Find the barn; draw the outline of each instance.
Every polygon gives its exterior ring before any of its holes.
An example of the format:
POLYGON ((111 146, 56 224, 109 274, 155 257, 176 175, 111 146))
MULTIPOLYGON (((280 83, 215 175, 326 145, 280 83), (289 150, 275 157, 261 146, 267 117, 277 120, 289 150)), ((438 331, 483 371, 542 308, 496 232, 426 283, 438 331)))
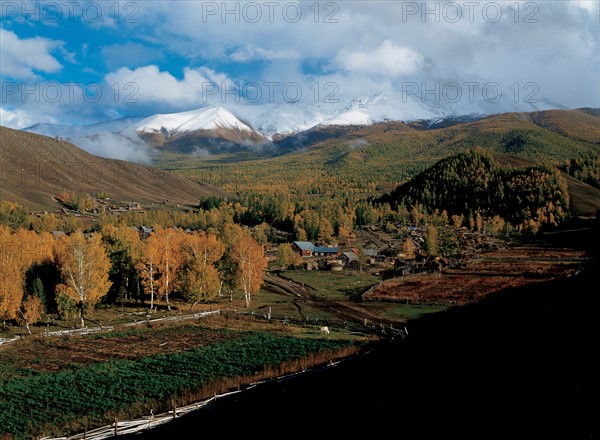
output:
POLYGON ((350 250, 342 252, 341 257, 342 260, 345 266, 350 266, 353 262, 358 260, 358 256, 357 255, 354 251, 350 250))

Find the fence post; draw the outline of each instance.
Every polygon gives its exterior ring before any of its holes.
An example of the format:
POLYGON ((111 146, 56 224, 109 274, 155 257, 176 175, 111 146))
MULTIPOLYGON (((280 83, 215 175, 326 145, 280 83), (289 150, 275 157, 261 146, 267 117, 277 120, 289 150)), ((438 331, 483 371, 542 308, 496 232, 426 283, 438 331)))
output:
POLYGON ((116 416, 114 418, 114 436, 117 436, 118 434, 118 420, 116 416))

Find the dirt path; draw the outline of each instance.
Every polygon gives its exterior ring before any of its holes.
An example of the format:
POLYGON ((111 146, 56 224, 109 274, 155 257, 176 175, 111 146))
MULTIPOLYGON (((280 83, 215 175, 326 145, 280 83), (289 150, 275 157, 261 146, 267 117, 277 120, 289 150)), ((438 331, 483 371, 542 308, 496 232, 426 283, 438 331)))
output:
POLYGON ((305 299, 314 299, 305 286, 299 284, 287 279, 285 279, 272 272, 266 272, 263 278, 266 283, 275 287, 293 296, 305 299))
POLYGON ((379 249, 387 248, 388 244, 380 240, 376 235, 365 229, 360 230, 361 235, 362 234, 370 241, 379 249))
POLYGON ((341 320, 364 324, 365 320, 369 323, 386 324, 399 324, 399 321, 382 318, 371 311, 363 307, 357 302, 349 300, 345 301, 324 299, 316 297, 311 293, 309 288, 303 285, 281 277, 273 272, 266 272, 263 278, 266 284, 274 288, 279 291, 294 297, 293 303, 302 311, 302 304, 321 309, 331 313, 341 320))
MULTIPOLYGON (((193 313, 192 312, 178 316, 174 316, 145 320, 141 320, 127 323, 119 324, 120 327, 129 327, 138 326, 150 322, 154 323, 159 322, 169 322, 197 319, 214 314, 219 314, 221 310, 217 310, 213 311, 193 313)), ((54 331, 43 333, 47 336, 57 336, 80 335, 84 335, 115 330, 115 325, 106 325, 108 326, 86 327, 77 329, 54 331)), ((19 335, 12 338, 0 338, 0 345, 16 342, 22 338, 19 335)))

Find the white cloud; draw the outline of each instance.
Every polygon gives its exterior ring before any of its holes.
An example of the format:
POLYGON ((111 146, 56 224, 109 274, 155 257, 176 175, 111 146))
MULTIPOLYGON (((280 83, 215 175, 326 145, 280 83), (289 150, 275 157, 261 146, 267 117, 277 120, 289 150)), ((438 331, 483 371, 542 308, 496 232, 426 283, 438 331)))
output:
POLYGON ((423 65, 424 58, 421 54, 409 48, 396 46, 389 40, 385 40, 379 47, 371 51, 355 51, 341 50, 334 61, 343 69, 350 72, 362 72, 380 75, 386 77, 395 77, 414 73, 423 65))
POLYGON ((598 0, 571 0, 571 4, 573 7, 581 9, 586 11, 590 13, 591 14, 595 14, 597 15, 599 7, 599 3, 598 0))
POLYGON ((68 139, 69 141, 88 152, 95 155, 107 158, 124 160, 139 163, 150 163, 151 159, 151 155, 149 149, 141 140, 134 136, 121 135, 107 132, 103 132, 91 137, 81 137, 68 139))
MULTIPOLYGON (((392 97, 402 92, 402 83, 412 81, 430 87, 438 83, 474 81, 499 83, 506 97, 513 99, 517 89, 519 101, 530 95, 532 84, 539 89, 534 98, 546 98, 569 107, 600 106, 599 83, 600 76, 598 0, 487 2, 467 5, 463 2, 396 2, 375 0, 350 2, 319 2, 319 17, 315 20, 315 2, 289 2, 302 8, 302 19, 295 23, 282 17, 284 3, 276 5, 272 23, 264 2, 261 22, 255 23, 244 20, 243 3, 237 2, 242 14, 241 19, 222 14, 223 2, 136 2, 135 22, 118 22, 117 31, 96 27, 80 36, 47 33, 67 42, 40 38, 21 39, 11 31, 2 30, 2 74, 29 85, 58 71, 57 81, 67 83, 70 79, 69 53, 63 48, 75 49, 84 62, 77 71, 105 79, 103 100, 91 103, 81 98, 79 89, 75 90, 75 102, 67 102, 67 92, 59 103, 34 103, 15 95, 2 104, 11 109, 18 108, 27 111, 19 117, 11 114, 12 122, 45 115, 69 123, 82 119, 105 118, 112 107, 119 114, 143 116, 197 108, 222 97, 222 93, 206 96, 207 84, 225 84, 230 91, 236 81, 242 84, 276 82, 281 84, 296 82, 302 86, 303 100, 313 100, 316 82, 320 102, 330 95, 330 82, 338 88, 335 94, 342 102, 380 92, 392 97), (95 37, 110 47, 104 50, 105 59, 93 57, 101 51, 93 45, 95 37), (132 97, 138 104, 124 102, 132 90, 123 88, 129 82, 137 84, 137 91, 132 97), (444 8, 445 4, 459 5, 463 13, 460 20, 452 21, 453 8, 444 8), (503 9, 500 21, 490 20, 495 8, 484 9, 496 5, 503 9), (220 8, 219 14, 203 16, 203 8, 220 8), (151 46, 158 58, 136 50, 151 46), (432 12, 436 4, 440 16, 423 15, 424 8, 432 12), (112 93, 116 81, 120 92, 117 100, 112 93), (414 6, 419 10, 414 14, 408 13, 414 6), (468 19, 472 7, 474 22, 468 19), (332 18, 336 21, 328 24, 325 18, 332 18)), ((280 85, 274 94, 281 101, 280 85)))
POLYGON ((247 44, 245 47, 241 48, 230 55, 231 59, 236 62, 247 62, 257 60, 266 60, 270 61, 275 60, 296 60, 300 58, 300 54, 294 50, 273 50, 257 47, 251 44, 247 44))
POLYGON ((19 129, 26 127, 38 121, 32 121, 29 115, 24 111, 19 109, 13 110, 8 110, 0 107, 0 125, 10 128, 19 129))
MULTIPOLYGON (((3 42, 0 46, 1 74, 14 79, 35 79, 39 77, 36 72, 54 73, 60 71, 62 67, 61 63, 50 53, 54 50, 62 49, 63 43, 59 41, 42 38, 38 37, 25 39, 21 39, 13 32, 0 28, 0 40, 3 42)), ((63 51, 63 54, 68 55, 68 52, 63 51)))
POLYGON ((136 85, 137 91, 134 98, 144 105, 151 104, 160 104, 181 107, 192 104, 200 105, 209 101, 215 83, 220 86, 224 84, 231 88, 232 83, 226 75, 220 74, 206 68, 193 69, 189 68, 184 69, 183 78, 179 80, 169 72, 162 71, 155 65, 149 65, 132 70, 128 68, 121 68, 114 72, 107 74, 105 78, 107 84, 118 84, 122 87, 130 82, 136 85))

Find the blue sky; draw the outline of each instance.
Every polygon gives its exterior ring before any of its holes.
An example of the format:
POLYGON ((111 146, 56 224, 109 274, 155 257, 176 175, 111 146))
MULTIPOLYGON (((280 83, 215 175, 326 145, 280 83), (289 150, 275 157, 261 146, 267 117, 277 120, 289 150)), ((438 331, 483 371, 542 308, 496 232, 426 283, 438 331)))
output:
POLYGON ((519 101, 531 93, 564 108, 600 107, 599 1, 503 2, 424 2, 378 1, 299 2, 107 1, 33 2, 0 0, 0 80, 2 84, 0 124, 20 129, 37 122, 84 124, 130 115, 145 115, 188 110, 211 104, 244 101, 245 95, 251 103, 293 100, 300 90, 302 100, 322 101, 333 90, 339 102, 380 92, 396 99, 407 82, 435 88, 435 84, 494 83, 519 101))

